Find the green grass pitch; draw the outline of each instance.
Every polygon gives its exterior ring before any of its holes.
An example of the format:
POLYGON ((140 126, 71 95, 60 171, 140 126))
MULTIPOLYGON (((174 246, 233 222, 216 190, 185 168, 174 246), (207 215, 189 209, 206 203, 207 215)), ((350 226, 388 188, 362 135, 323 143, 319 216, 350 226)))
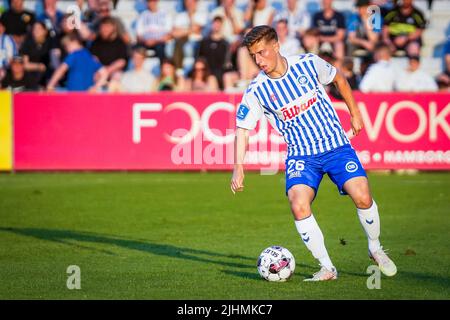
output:
POLYGON ((412 176, 370 174, 371 187, 380 210, 382 243, 398 266, 398 273, 394 278, 381 277, 381 289, 368 290, 366 268, 372 264, 367 255, 367 242, 350 199, 339 195, 336 188, 328 178, 324 179, 312 208, 324 234, 329 253, 340 274, 338 281, 319 283, 306 283, 301 280, 318 270, 318 266, 297 234, 284 192, 284 175, 262 176, 256 173, 246 173, 245 192, 233 195, 229 189, 230 173, 27 173, 0 174, 0 299, 450 299, 450 173, 424 173, 412 176), (260 279, 256 269, 256 262, 261 250, 270 245, 284 245, 294 254, 297 264, 295 275, 286 283, 271 283, 260 279), (81 290, 69 290, 66 286, 68 265, 78 265, 81 271, 81 290))

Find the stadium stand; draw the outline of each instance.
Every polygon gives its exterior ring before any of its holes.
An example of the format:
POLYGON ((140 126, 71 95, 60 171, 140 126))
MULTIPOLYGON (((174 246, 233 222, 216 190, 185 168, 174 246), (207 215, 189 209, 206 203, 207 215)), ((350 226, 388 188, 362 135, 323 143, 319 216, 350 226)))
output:
MULTIPOLYGON (((415 0, 412 4, 421 11, 428 22, 422 38, 423 42, 420 52, 421 62, 421 68, 434 78, 443 72, 443 48, 450 35, 450 1, 444 0, 415 0)), ((146 9, 146 0, 117 0, 112 8, 112 15, 120 19, 129 35, 131 44, 136 43, 136 22, 141 12, 146 9)), ((347 20, 355 10, 355 1, 345 0, 333 0, 334 9, 343 13, 347 20)), ((182 11, 182 0, 164 0, 159 2, 159 7, 162 11, 171 13, 173 15, 182 11)), ((312 15, 321 10, 321 0, 306 0, 298 2, 305 11, 312 15)), ((208 13, 212 12, 220 3, 220 0, 197 0, 197 10, 208 13)), ((44 11, 43 0, 26 0, 24 4, 25 9, 32 11, 38 16, 44 11)), ((160 62, 155 56, 146 58, 145 69, 152 73, 157 77, 159 73, 160 62)), ((183 59, 183 69, 178 70, 178 75, 187 76, 193 64, 195 57, 189 56, 183 59)), ((268 5, 272 6, 277 14, 287 9, 287 1, 275 0, 267 0, 268 5)), ((76 1, 64 0, 59 0, 56 7, 63 12, 67 12, 76 1)), ((408 57, 394 57, 392 63, 399 68, 405 68, 408 63, 408 57)), ((354 72, 359 73, 365 70, 362 66, 365 62, 358 58, 354 58, 354 72)), ((235 0, 235 6, 244 12, 248 4, 248 0, 235 0)), ((174 41, 170 40, 166 47, 166 52, 173 52, 174 41)), ((4 0, 0 5, 0 13, 8 8, 8 1, 4 0)), ((205 37, 210 30, 210 20, 203 31, 205 37)), ((388 3, 392 1, 374 0, 373 3, 388 3)), ((98 0, 83 1, 85 7, 90 3, 98 0)))

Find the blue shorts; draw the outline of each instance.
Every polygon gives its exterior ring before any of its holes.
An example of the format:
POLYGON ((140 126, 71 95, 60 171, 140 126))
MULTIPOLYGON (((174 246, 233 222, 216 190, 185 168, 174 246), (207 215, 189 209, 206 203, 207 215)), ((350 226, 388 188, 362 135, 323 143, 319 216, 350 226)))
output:
POLYGON ((340 194, 344 195, 348 194, 343 189, 344 183, 349 179, 360 176, 367 176, 365 171, 351 145, 346 145, 325 153, 311 156, 291 156, 286 159, 286 195, 291 187, 298 184, 302 184, 307 185, 313 188, 317 194, 318 188, 324 174, 326 173, 337 186, 340 194))

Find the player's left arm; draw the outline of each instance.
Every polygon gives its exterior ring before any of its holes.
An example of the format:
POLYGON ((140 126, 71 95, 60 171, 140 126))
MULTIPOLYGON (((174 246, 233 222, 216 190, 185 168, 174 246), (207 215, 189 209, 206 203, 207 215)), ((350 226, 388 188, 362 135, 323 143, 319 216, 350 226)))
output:
POLYGON ((347 80, 340 70, 336 70, 336 74, 334 78, 333 82, 337 88, 344 100, 350 113, 351 117, 351 125, 354 136, 358 135, 363 128, 363 122, 362 117, 353 95, 352 90, 347 80))

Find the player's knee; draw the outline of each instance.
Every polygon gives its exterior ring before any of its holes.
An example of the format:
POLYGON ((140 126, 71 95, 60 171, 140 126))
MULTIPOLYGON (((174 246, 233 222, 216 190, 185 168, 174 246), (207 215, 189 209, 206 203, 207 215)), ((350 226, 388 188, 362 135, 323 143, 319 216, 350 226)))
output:
POLYGON ((358 208, 363 209, 367 209, 371 207, 372 203, 372 198, 370 194, 368 193, 363 193, 359 195, 355 199, 355 203, 358 208))
POLYGON ((298 220, 306 218, 311 215, 311 211, 310 204, 306 202, 294 201, 292 201, 291 204, 291 210, 295 218, 298 220))

